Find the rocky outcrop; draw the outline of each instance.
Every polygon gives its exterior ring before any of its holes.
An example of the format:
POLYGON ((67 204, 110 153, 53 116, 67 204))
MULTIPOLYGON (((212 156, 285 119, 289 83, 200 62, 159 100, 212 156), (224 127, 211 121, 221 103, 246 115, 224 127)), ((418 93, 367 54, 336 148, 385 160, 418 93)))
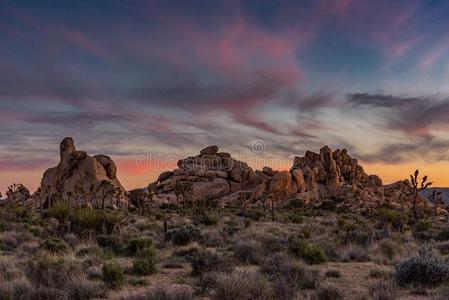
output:
POLYGON ((20 184, 14 184, 8 187, 8 191, 6 193, 6 199, 7 203, 19 204, 24 202, 28 200, 30 197, 30 193, 29 191, 24 185, 20 184))
POLYGON ((73 206, 82 206, 100 208, 114 208, 123 206, 127 204, 127 198, 125 190, 116 176, 117 170, 116 166, 112 159, 105 155, 88 156, 85 151, 77 151, 72 138, 68 137, 60 143, 60 162, 56 167, 46 170, 43 176, 39 190, 33 196, 37 206, 45 208, 51 205, 52 202, 61 200, 67 202, 73 206))
POLYGON ((230 196, 236 198, 241 197, 241 191, 246 191, 251 190, 256 187, 264 181, 263 175, 255 172, 245 163, 232 158, 229 153, 219 152, 218 146, 210 146, 201 150, 199 155, 186 158, 178 161, 178 168, 172 171, 168 171, 160 174, 156 182, 151 183, 147 188, 155 193, 155 202, 168 202, 172 203, 186 201, 216 200, 222 204, 227 202, 226 198, 230 196))

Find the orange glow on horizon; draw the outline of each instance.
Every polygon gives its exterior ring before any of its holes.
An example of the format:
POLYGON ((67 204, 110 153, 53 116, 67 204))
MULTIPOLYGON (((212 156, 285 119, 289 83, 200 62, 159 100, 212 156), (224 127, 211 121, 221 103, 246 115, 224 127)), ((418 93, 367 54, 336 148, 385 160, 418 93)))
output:
MULTIPOLYGON (((420 177, 428 175, 433 187, 442 187, 449 186, 449 180, 447 174, 449 174, 449 162, 429 163, 420 162, 416 163, 393 164, 377 163, 361 163, 366 173, 378 175, 382 180, 385 185, 400 180, 406 179, 418 168, 420 171, 420 177)), ((118 173, 117 176, 127 190, 144 187, 155 180, 159 174, 167 170, 175 169, 175 166, 171 167, 157 168, 150 165, 146 168, 139 168, 134 160, 117 160, 118 173)), ((0 191, 4 195, 8 186, 13 183, 22 183, 33 192, 38 188, 44 170, 33 170, 31 171, 0 171, 0 191)), ((286 161, 282 163, 268 163, 266 164, 276 170, 290 170, 290 164, 286 161)), ((248 165, 254 169, 262 169, 260 162, 249 161, 248 165)))

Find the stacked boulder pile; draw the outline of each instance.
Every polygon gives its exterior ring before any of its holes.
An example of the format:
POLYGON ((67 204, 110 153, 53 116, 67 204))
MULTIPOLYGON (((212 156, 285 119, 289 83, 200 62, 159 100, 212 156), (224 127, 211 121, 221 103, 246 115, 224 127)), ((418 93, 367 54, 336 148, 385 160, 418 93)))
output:
POLYGON ((327 199, 335 199, 347 206, 355 208, 365 207, 376 207, 385 203, 410 206, 410 199, 402 197, 408 189, 407 181, 400 181, 391 185, 383 186, 382 181, 378 176, 367 174, 357 160, 351 157, 346 149, 333 151, 327 146, 322 147, 319 153, 307 151, 303 157, 295 157, 293 165, 289 171, 275 171, 268 167, 254 171, 245 163, 232 158, 229 153, 219 152, 218 146, 210 146, 202 149, 199 155, 186 158, 178 161, 178 169, 162 173, 157 180, 149 185, 148 189, 154 193, 154 199, 156 203, 178 203, 183 201, 214 200, 221 206, 233 205, 238 201, 244 201, 247 206, 259 206, 268 199, 275 199, 278 206, 286 204, 289 200, 301 198, 305 203, 318 204, 327 199), (189 187, 190 191, 185 191, 185 187, 189 187))
POLYGON ((200 151, 199 155, 186 158, 178 161, 178 168, 172 171, 168 171, 160 174, 156 182, 151 183, 147 188, 156 194, 153 199, 159 202, 167 202, 172 203, 186 200, 201 201, 216 200, 220 202, 226 201, 226 197, 233 195, 238 198, 242 190, 250 192, 252 189, 263 182, 264 178, 254 171, 245 163, 232 158, 229 153, 219 152, 218 146, 208 146, 200 151), (185 189, 191 190, 187 193, 185 189), (192 199, 181 199, 188 197, 192 199))

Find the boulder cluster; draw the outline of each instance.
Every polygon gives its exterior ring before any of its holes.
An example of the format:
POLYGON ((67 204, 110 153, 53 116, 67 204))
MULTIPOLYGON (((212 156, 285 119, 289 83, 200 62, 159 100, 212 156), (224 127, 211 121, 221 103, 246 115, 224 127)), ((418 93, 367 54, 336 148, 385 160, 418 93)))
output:
POLYGON ((275 199, 277 205, 283 205, 292 199, 301 199, 307 203, 320 203, 328 198, 336 199, 353 208, 368 207, 375 207, 387 202, 397 204, 403 200, 409 205, 410 201, 403 196, 408 187, 406 182, 401 181, 391 185, 383 186, 382 181, 377 175, 367 175, 358 161, 349 155, 346 149, 332 151, 327 145, 320 149, 319 153, 307 151, 303 157, 295 157, 293 165, 289 171, 275 171, 268 167, 254 171, 245 163, 232 158, 230 154, 219 151, 218 146, 209 146, 200 151, 199 155, 179 160, 177 169, 160 174, 157 180, 149 185, 147 189, 156 195, 152 198, 157 203, 179 203, 183 201, 214 200, 221 206, 233 205, 238 201, 250 206, 259 206, 268 199, 275 199))
POLYGON ((56 201, 65 201, 71 204, 72 206, 102 208, 116 208, 127 204, 127 199, 126 192, 116 175, 117 169, 114 163, 108 156, 104 155, 89 156, 86 152, 76 150, 72 137, 66 137, 60 144, 60 161, 58 165, 45 171, 41 183, 40 187, 33 197, 36 206, 46 208, 56 201))
POLYGON ((178 168, 172 171, 168 171, 160 174, 156 182, 151 183, 147 188, 156 194, 154 198, 158 202, 195 201, 221 200, 226 197, 244 190, 250 190, 257 185, 262 183, 264 179, 259 174, 255 172, 245 163, 232 158, 229 153, 219 152, 218 146, 210 146, 201 150, 199 155, 186 158, 178 161, 178 168))

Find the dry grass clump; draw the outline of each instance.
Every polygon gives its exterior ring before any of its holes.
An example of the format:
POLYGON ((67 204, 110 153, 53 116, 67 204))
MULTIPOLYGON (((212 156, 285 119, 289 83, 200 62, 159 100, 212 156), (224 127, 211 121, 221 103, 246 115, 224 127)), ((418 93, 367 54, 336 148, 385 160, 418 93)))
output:
POLYGON ((192 267, 192 276, 199 276, 205 273, 214 271, 219 272, 230 272, 234 269, 234 265, 232 261, 227 257, 223 257, 216 253, 208 251, 202 251, 195 254, 190 258, 190 262, 192 267))
POLYGON ((384 280, 383 281, 379 281, 372 285, 369 289, 369 293, 371 297, 375 300, 391 300, 396 299, 396 286, 393 281, 384 280))
POLYGON ((320 287, 317 291, 316 295, 318 300, 337 300, 344 299, 345 297, 343 292, 341 289, 334 285, 328 285, 326 286, 320 287))
POLYGON ((248 264, 258 264, 262 259, 264 255, 262 245, 258 242, 254 240, 239 240, 235 243, 234 250, 234 258, 243 263, 248 264))
POLYGON ((268 276, 254 272, 236 272, 232 273, 222 273, 216 274, 214 288, 214 292, 211 299, 222 300, 233 300, 237 299, 246 300, 268 300, 274 298, 274 292, 268 276))

